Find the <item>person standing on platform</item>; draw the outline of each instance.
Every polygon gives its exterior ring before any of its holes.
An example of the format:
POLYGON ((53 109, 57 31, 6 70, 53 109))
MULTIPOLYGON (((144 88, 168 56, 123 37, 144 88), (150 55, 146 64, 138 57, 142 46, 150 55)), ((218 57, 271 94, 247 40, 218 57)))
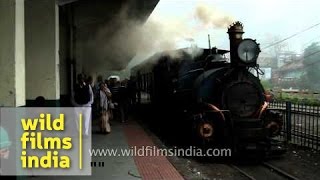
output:
POLYGON ((107 134, 111 132, 111 129, 109 121, 110 120, 109 109, 109 103, 111 96, 111 92, 107 86, 108 85, 104 83, 102 84, 101 85, 100 92, 100 96, 101 118, 101 132, 103 133, 107 133, 107 134))
POLYGON ((95 119, 98 118, 100 118, 101 114, 100 113, 100 87, 103 82, 103 79, 101 75, 100 74, 97 78, 97 79, 93 87, 94 98, 93 109, 94 114, 93 112, 93 114, 95 119))
POLYGON ((81 74, 79 74, 77 78, 78 80, 78 82, 75 87, 72 96, 72 103, 75 107, 79 107, 80 108, 79 112, 77 112, 78 117, 80 113, 82 113, 84 126, 84 133, 87 137, 89 134, 89 129, 91 117, 91 107, 93 103, 94 99, 94 96, 93 91, 91 87, 88 83, 85 82, 85 77, 81 74))

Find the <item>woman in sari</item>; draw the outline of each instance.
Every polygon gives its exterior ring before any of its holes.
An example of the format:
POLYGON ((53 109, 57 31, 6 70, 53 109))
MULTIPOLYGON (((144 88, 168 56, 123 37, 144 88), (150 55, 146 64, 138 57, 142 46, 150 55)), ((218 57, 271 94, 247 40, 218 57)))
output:
POLYGON ((106 83, 102 83, 101 85, 100 92, 100 98, 101 116, 101 132, 107 134, 111 132, 111 126, 110 128, 109 117, 108 108, 109 101, 111 97, 111 93, 106 83))

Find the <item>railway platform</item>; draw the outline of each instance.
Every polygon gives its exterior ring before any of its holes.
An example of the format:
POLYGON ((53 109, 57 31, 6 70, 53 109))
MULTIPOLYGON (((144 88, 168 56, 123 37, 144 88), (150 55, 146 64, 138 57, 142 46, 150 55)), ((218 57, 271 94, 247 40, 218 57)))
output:
POLYGON ((109 134, 100 134, 96 119, 92 122, 92 149, 97 150, 108 150, 108 152, 104 155, 93 154, 91 163, 92 171, 92 176, 64 176, 30 177, 26 179, 47 180, 66 179, 70 180, 95 179, 100 180, 104 179, 113 180, 135 180, 139 179, 154 180, 168 179, 173 180, 180 180, 184 179, 181 175, 165 156, 151 156, 146 153, 143 155, 143 148, 148 147, 153 150, 158 148, 153 141, 139 124, 131 118, 127 123, 121 123, 114 120, 112 122, 112 132, 109 134), (134 154, 127 154, 130 152, 134 154))

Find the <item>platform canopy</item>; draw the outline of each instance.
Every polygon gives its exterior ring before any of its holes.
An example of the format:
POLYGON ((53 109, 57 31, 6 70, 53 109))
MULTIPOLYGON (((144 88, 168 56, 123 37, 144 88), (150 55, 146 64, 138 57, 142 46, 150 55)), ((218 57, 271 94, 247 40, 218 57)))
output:
POLYGON ((58 0, 58 4, 61 6, 67 6, 72 4, 74 17, 74 23, 76 43, 76 60, 82 62, 84 66, 95 70, 93 71, 116 70, 120 70, 124 69, 135 55, 135 51, 123 49, 122 44, 126 44, 126 37, 130 31, 127 29, 131 27, 128 25, 132 22, 144 23, 155 8, 159 0, 58 0))

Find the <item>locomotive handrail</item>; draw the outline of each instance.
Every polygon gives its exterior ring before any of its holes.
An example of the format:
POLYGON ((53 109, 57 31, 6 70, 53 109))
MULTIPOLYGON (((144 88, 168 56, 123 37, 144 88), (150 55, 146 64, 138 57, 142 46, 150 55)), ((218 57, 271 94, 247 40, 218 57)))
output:
POLYGON ((222 112, 230 112, 230 110, 219 110, 222 112))
POLYGON ((185 74, 189 73, 192 73, 198 71, 204 71, 204 69, 202 68, 198 68, 200 69, 190 70, 185 74))
MULTIPOLYGON (((219 112, 226 112, 230 113, 230 110, 220 110, 219 112)), ((218 111, 212 110, 208 110, 206 111, 204 112, 216 112, 218 111)))
POLYGON ((205 71, 204 68, 198 68, 200 69, 190 70, 180 76, 180 78, 184 78, 182 77, 189 75, 187 74, 193 73, 199 71, 205 71))
POLYGON ((221 110, 217 107, 212 104, 208 103, 208 106, 213 109, 214 112, 219 112, 222 117, 222 118, 225 122, 225 117, 223 113, 222 114, 222 110, 221 110))

